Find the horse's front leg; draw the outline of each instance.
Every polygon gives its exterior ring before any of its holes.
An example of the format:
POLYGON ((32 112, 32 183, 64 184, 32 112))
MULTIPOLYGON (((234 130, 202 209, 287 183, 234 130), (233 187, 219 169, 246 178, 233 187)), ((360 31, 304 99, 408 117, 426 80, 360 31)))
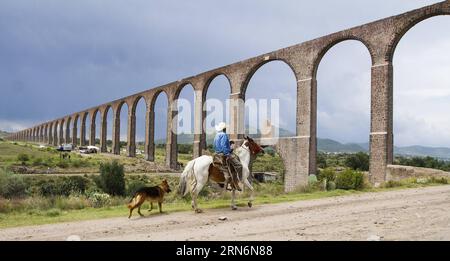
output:
POLYGON ((233 210, 237 210, 237 207, 235 203, 236 191, 234 188, 232 191, 231 205, 231 209, 233 210))
POLYGON ((249 181, 247 177, 245 180, 244 178, 244 183, 250 190, 250 197, 248 203, 248 207, 251 208, 253 204, 252 202, 254 201, 254 188, 249 181))

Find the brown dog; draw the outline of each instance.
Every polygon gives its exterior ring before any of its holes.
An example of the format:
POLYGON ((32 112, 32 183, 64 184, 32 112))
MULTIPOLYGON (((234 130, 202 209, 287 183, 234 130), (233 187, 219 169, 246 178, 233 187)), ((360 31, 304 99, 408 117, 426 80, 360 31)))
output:
POLYGON ((142 216, 144 215, 140 212, 141 206, 146 200, 150 201, 151 207, 149 210, 150 212, 153 208, 153 202, 158 202, 159 210, 162 214, 162 203, 164 198, 164 194, 171 192, 169 185, 165 178, 159 186, 149 187, 144 187, 136 191, 133 196, 128 205, 129 210, 130 208, 129 219, 131 216, 133 211, 137 206, 139 215, 142 216))

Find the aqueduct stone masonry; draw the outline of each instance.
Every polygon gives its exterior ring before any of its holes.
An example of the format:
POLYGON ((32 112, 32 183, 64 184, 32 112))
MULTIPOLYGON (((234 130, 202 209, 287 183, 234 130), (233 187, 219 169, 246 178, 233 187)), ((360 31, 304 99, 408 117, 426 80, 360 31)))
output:
POLYGON ((278 139, 275 144, 270 140, 261 140, 261 142, 276 146, 285 164, 285 190, 289 191, 300 185, 307 184, 308 175, 316 173, 316 117, 317 105, 316 74, 320 61, 327 51, 335 45, 345 40, 357 40, 364 44, 370 53, 372 65, 371 74, 370 180, 375 184, 385 181, 387 165, 393 162, 393 56, 397 45, 405 33, 416 24, 430 17, 450 14, 450 0, 436 4, 346 30, 219 68, 107 103, 20 131, 9 136, 9 140, 40 142, 56 145, 63 143, 77 143, 77 129, 81 128, 80 145, 86 145, 86 121, 90 120, 89 140, 91 144, 95 143, 95 117, 98 113, 101 119, 100 134, 101 151, 106 153, 106 114, 111 109, 113 113, 113 154, 120 154, 120 110, 125 103, 128 107, 128 141, 127 148, 128 156, 135 157, 136 145, 135 139, 136 117, 135 112, 138 101, 144 98, 146 105, 145 158, 153 162, 155 149, 154 134, 155 101, 160 93, 165 92, 169 100, 167 126, 166 155, 166 164, 172 168, 177 168, 177 138, 172 125, 177 116, 177 99, 183 87, 189 84, 193 86, 195 94, 194 145, 194 157, 199 156, 206 143, 203 123, 207 113, 203 110, 209 84, 219 75, 224 75, 229 81, 231 88, 230 100, 238 102, 230 110, 231 139, 239 141, 244 135, 244 105, 238 101, 245 98, 245 93, 248 82, 257 69, 270 61, 279 60, 288 64, 294 73, 297 81, 297 100, 296 137, 278 139), (81 119, 81 126, 76 126, 79 118, 81 119))

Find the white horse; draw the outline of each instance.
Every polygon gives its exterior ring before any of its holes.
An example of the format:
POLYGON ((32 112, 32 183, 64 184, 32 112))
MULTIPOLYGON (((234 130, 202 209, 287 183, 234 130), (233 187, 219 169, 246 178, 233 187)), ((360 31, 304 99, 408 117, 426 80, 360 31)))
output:
MULTIPOLYGON (((223 184, 226 186, 223 173, 217 168, 213 166, 213 156, 204 155, 193 160, 188 163, 183 172, 180 179, 180 192, 182 196, 186 196, 189 191, 192 198, 192 207, 196 213, 200 213, 203 211, 197 207, 197 196, 209 180, 213 181, 219 184, 223 184)), ((249 188, 251 192, 249 201, 247 206, 252 207, 253 195, 254 188, 253 187, 249 180, 250 174, 249 165, 252 158, 256 157, 257 154, 265 151, 249 137, 245 137, 243 144, 233 152, 238 156, 242 165, 242 177, 240 177, 243 184, 249 188)), ((231 207, 234 211, 237 209, 235 202, 235 191, 233 188, 232 193, 231 207)))

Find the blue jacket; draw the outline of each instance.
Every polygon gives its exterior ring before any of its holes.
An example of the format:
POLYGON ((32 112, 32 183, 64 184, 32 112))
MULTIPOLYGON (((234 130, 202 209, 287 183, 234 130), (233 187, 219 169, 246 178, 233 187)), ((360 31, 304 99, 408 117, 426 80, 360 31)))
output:
POLYGON ((229 139, 227 134, 223 132, 218 132, 215 137, 214 142, 214 148, 216 153, 222 153, 226 156, 230 155, 231 151, 229 139))

